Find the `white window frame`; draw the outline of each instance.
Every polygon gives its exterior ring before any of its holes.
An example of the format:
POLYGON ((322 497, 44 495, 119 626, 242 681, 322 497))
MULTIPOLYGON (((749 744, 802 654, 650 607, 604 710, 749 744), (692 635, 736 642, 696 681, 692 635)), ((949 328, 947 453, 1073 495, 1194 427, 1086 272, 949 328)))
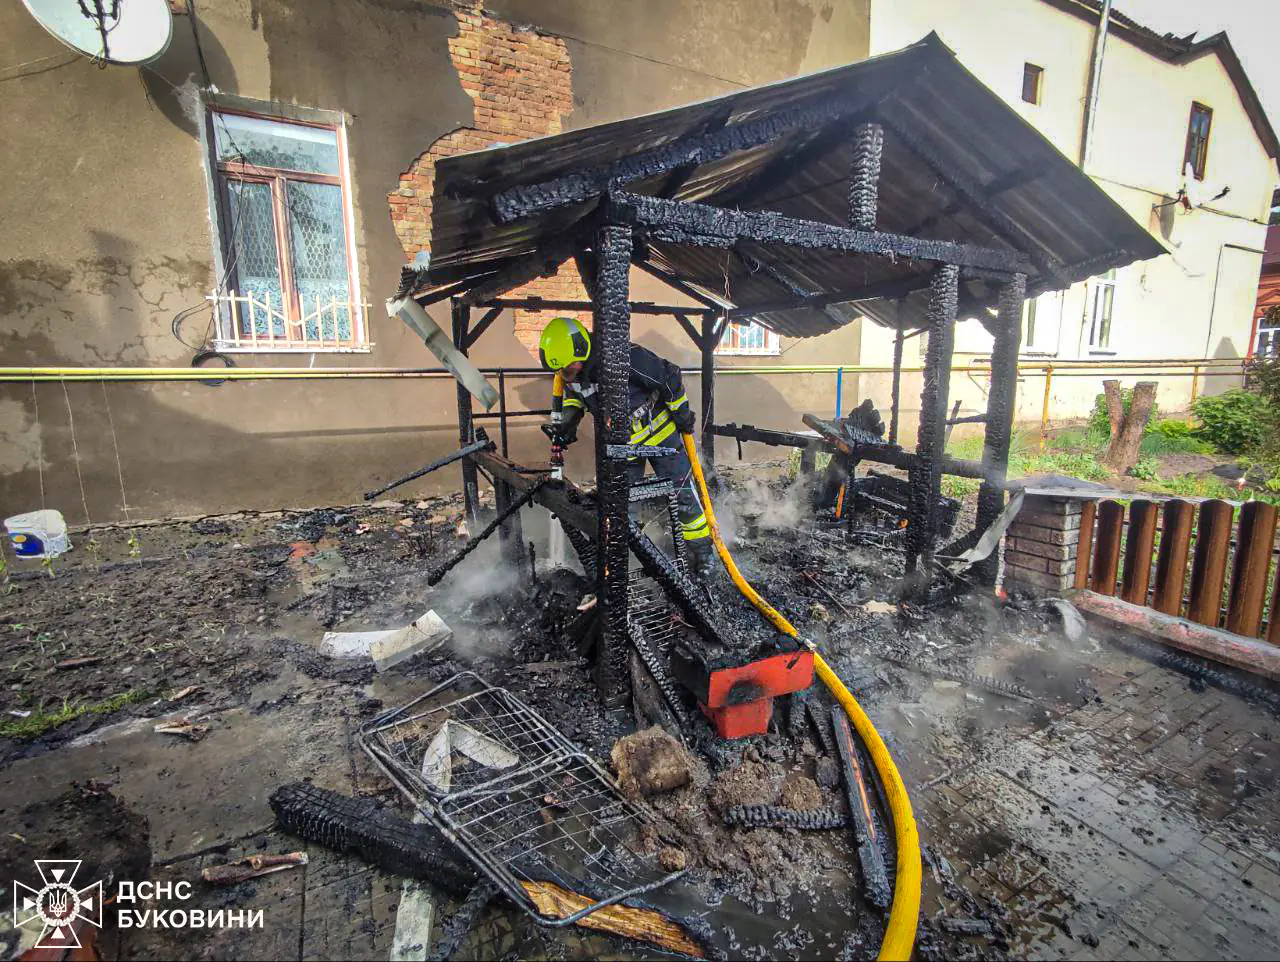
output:
POLYGON ((207 297, 213 308, 215 324, 213 348, 222 353, 368 353, 374 344, 368 337, 368 305, 363 299, 358 263, 346 123, 339 113, 212 95, 207 103, 202 141, 209 189, 217 286, 207 297), (302 305, 272 305, 273 312, 285 314, 284 336, 257 333, 252 323, 245 334, 246 318, 265 309, 262 301, 233 289, 234 279, 227 267, 225 209, 221 201, 225 173, 216 156, 213 129, 218 114, 237 114, 279 124, 329 129, 335 132, 339 173, 328 181, 340 187, 349 289, 348 301, 302 305), (341 309, 351 316, 350 338, 340 338, 336 320, 341 309), (316 317, 317 337, 310 337, 306 321, 316 317))
POLYGON ((779 335, 775 332, 754 320, 732 321, 727 324, 715 349, 715 354, 723 356, 779 356, 781 352, 779 335), (743 332, 750 331, 754 334, 757 329, 763 333, 763 346, 757 347, 743 344, 743 332))
POLYGON ((1268 310, 1258 317, 1256 329, 1250 355, 1258 357, 1275 357, 1280 355, 1280 314, 1273 322, 1268 318, 1272 311, 1268 310))
POLYGON ((1087 349, 1092 353, 1105 354, 1116 354, 1115 349, 1112 345, 1115 315, 1116 270, 1112 269, 1105 274, 1089 278, 1086 287, 1085 314, 1086 338, 1087 349))

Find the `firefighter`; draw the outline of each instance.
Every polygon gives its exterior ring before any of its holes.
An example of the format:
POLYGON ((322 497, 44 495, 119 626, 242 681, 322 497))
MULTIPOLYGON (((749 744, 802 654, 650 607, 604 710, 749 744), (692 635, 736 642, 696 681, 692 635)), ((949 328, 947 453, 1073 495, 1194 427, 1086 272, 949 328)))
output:
MULTIPOLYGON (((632 482, 642 479, 646 460, 658 476, 671 479, 678 497, 680 529, 694 573, 705 581, 713 571, 713 549, 708 522, 696 492, 691 466, 679 435, 694 432, 696 422, 684 388, 679 367, 632 342, 628 383, 630 418, 629 443, 636 446, 675 448, 675 454, 648 458, 632 457, 628 466, 632 482)), ((560 373, 564 383, 563 420, 542 425, 542 429, 556 446, 564 447, 576 440, 577 427, 586 411, 598 412, 600 372, 588 330, 574 318, 556 316, 546 325, 539 340, 539 356, 544 369, 560 373)))

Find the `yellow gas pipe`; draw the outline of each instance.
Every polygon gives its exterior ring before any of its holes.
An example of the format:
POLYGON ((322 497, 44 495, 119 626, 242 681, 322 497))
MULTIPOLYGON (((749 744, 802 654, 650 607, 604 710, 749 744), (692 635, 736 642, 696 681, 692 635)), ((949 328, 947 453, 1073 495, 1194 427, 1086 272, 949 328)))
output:
MULTIPOLYGON (((553 426, 558 427, 563 421, 563 403, 565 391, 565 382, 561 372, 557 371, 553 375, 552 398, 550 420, 553 426)), ((564 476, 564 460, 563 449, 553 443, 550 459, 550 477, 554 480, 562 480, 564 476)))
POLYGON ((882 780, 893 820, 897 852, 897 870, 892 907, 878 959, 907 961, 911 956, 919 916, 922 880, 922 869, 918 832, 906 788, 885 744, 869 718, 811 641, 801 638, 796 628, 749 584, 738 568, 721 537, 692 434, 684 433, 681 437, 691 464, 713 543, 736 587, 778 630, 797 640, 812 653, 817 674, 844 710, 866 745, 873 763, 882 780))

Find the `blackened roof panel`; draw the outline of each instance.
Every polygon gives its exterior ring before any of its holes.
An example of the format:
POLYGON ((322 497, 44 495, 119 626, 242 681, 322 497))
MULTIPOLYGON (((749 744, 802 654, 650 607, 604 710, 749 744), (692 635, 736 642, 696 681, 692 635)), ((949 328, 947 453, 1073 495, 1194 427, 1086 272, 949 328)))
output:
MULTIPOLYGON (((641 117, 440 160, 436 167, 430 278, 437 285, 487 274, 559 237, 586 230, 595 200, 499 224, 492 211, 494 195, 515 186, 537 184, 715 129, 838 98, 865 105, 859 117, 886 125, 877 222, 882 230, 1022 252, 1033 261, 1028 287, 1037 294, 1165 251, 1163 246, 1025 120, 964 68, 935 34, 907 48, 862 62, 641 117), (948 177, 966 186, 970 196, 948 185, 948 177)), ((762 308, 759 320, 787 336, 811 336, 831 330, 863 313, 892 327, 919 324, 921 297, 900 302, 856 298, 867 289, 925 287, 936 265, 928 262, 741 243, 732 251, 694 247, 654 239, 640 247, 669 272, 744 309, 762 308), (779 303, 802 295, 848 291, 850 303, 778 310, 779 303)), ((768 210, 840 226, 849 223, 849 175, 855 118, 793 131, 775 141, 702 163, 688 172, 673 198, 745 210, 768 210)), ((665 175, 625 184, 627 191, 653 195, 671 183, 665 175)), ((966 293, 979 298, 994 294, 979 283, 969 283, 966 293)))

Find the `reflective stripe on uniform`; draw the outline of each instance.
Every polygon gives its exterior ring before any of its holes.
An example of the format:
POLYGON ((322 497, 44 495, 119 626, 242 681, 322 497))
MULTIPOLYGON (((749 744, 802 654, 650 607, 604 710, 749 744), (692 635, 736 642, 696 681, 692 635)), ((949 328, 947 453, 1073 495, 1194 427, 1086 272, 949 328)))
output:
POLYGON ((567 408, 571 407, 576 408, 580 408, 584 407, 584 403, 582 399, 570 396, 566 396, 563 400, 563 407, 567 408))
POLYGON ((674 411, 680 407, 688 404, 687 392, 683 395, 666 403, 668 408, 674 411))
POLYGON ((656 446, 670 437, 676 430, 676 425, 668 421, 660 428, 650 433, 639 438, 633 438, 631 443, 639 445, 650 446, 656 446))
POLYGON ((638 418, 633 419, 630 443, 635 444, 647 443, 647 439, 653 436, 663 428, 669 425, 671 421, 670 414, 664 410, 645 423, 638 418))
POLYGON ((710 536, 710 529, 704 512, 696 517, 680 524, 683 539, 687 541, 698 540, 710 536))

